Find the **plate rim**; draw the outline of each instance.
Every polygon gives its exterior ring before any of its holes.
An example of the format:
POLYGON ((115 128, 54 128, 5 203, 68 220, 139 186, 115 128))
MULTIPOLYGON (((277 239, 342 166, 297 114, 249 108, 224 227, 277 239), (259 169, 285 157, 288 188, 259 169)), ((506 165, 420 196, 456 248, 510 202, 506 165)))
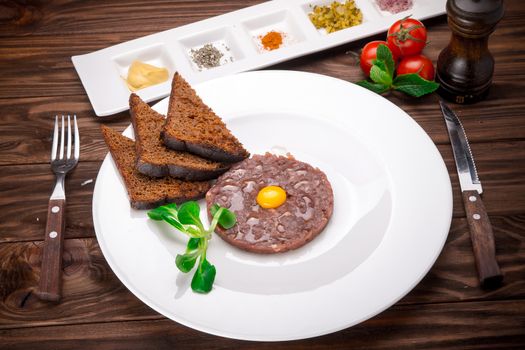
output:
MULTIPOLYGON (((214 83, 218 80, 236 79, 235 76, 257 75, 290 74, 294 75, 313 76, 317 78, 333 80, 352 85, 356 88, 361 89, 363 93, 372 94, 377 98, 381 98, 394 107, 411 120, 432 146, 438 157, 446 175, 445 185, 449 188, 443 190, 448 193, 448 222, 444 223, 446 229, 441 241, 434 251, 436 255, 431 258, 431 262, 422 271, 421 275, 412 281, 412 285, 405 287, 406 291, 368 314, 348 324, 343 324, 338 327, 317 332, 311 332, 307 335, 279 336, 273 337, 248 335, 220 330, 197 324, 185 319, 176 319, 166 314, 162 308, 136 288, 127 278, 116 262, 109 258, 111 254, 101 233, 102 229, 96 215, 96 204, 101 191, 97 189, 98 180, 96 181, 93 194, 92 209, 94 228, 98 243, 105 258, 112 270, 119 279, 137 298, 160 314, 176 322, 191 328, 213 335, 242 340, 269 341, 281 341, 305 339, 336 332, 353 326, 379 314, 390 307, 409 293, 428 273, 439 256, 446 242, 452 220, 452 187, 450 181, 450 177, 443 159, 438 149, 429 136, 406 112, 388 100, 347 81, 316 73, 279 70, 267 70, 263 71, 247 72, 208 81, 196 85, 197 89, 200 85, 214 83)), ((111 157, 108 151, 97 175, 98 179, 106 163, 111 162, 111 157)), ((170 97, 166 97, 153 106, 154 107, 164 102, 170 97)), ((376 247, 373 254, 377 251, 376 247)), ((129 126, 124 132, 130 128, 129 126)))

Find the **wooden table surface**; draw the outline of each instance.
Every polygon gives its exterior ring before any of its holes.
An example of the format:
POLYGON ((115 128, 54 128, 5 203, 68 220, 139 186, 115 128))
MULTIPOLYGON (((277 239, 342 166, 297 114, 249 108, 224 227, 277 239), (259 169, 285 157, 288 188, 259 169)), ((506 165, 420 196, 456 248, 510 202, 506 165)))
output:
MULTIPOLYGON (((0 349, 168 349, 191 348, 212 349, 224 348, 275 349, 331 348, 348 349, 525 349, 525 3, 519 0, 505 1, 506 13, 489 43, 496 62, 493 87, 487 100, 474 105, 453 105, 468 134, 484 189, 484 199, 495 233, 498 260, 505 275, 504 286, 495 290, 482 290, 478 284, 469 235, 449 141, 435 95, 414 99, 393 95, 386 97, 416 120, 435 142, 447 165, 453 185, 454 205, 452 225, 444 250, 426 277, 406 296, 388 310, 352 328, 316 338, 293 342, 263 343, 240 341, 213 336, 182 326, 154 312, 126 289, 109 268, 95 238, 91 210, 93 184, 84 182, 95 178, 107 151, 98 128, 103 123, 122 131, 130 122, 127 111, 104 119, 96 117, 71 62, 70 56, 86 53, 125 41, 207 18, 261 2, 256 0, 169 1, 165 0, 133 1, 3 0, 0 4, 0 349), (66 182, 68 200, 63 279, 63 301, 57 305, 40 302, 34 293, 38 280, 47 206, 54 179, 48 163, 53 115, 64 112, 78 114, 82 139, 81 162, 66 182)), ((354 82, 363 78, 350 51, 358 51, 364 40, 281 64, 269 69, 285 69, 320 73, 354 82)), ((427 21, 430 44, 425 52, 433 61, 448 42, 450 34, 444 15, 427 21)))

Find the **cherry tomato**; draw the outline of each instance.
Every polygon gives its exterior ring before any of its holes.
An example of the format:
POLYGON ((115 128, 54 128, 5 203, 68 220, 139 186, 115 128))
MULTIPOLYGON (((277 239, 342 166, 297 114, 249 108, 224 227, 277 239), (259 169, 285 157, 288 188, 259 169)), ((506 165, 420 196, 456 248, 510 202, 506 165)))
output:
POLYGON ((403 57, 421 53, 427 42, 427 31, 422 22, 411 18, 406 18, 397 21, 388 29, 387 39, 389 46, 393 46, 398 48, 401 56, 403 57))
POLYGON ((396 47, 390 47, 388 43, 384 41, 373 41, 366 44, 363 48, 361 52, 360 59, 360 66, 363 72, 369 77, 370 70, 377 55, 377 48, 381 43, 389 47, 392 53, 394 61, 397 61, 399 56, 398 51, 396 47))
POLYGON ((400 62, 397 69, 397 74, 399 75, 413 73, 417 73, 423 78, 427 80, 433 80, 435 71, 432 61, 424 55, 415 55, 403 58, 400 62))

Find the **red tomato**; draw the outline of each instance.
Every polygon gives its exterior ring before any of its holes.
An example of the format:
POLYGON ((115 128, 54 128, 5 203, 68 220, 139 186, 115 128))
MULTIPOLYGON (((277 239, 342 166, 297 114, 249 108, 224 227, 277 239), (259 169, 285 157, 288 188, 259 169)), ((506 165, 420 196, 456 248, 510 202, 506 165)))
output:
POLYGON ((435 71, 432 61, 424 55, 415 55, 403 58, 400 62, 397 69, 397 74, 399 75, 413 73, 417 73, 423 78, 427 80, 433 80, 435 71))
POLYGON ((427 42, 427 31, 422 22, 415 19, 409 18, 405 18, 397 21, 388 29, 387 40, 390 46, 397 47, 402 57, 421 53, 427 42))
POLYGON ((398 61, 397 60, 399 56, 398 53, 397 48, 391 48, 387 42, 383 41, 373 41, 366 44, 363 48, 361 52, 360 59, 360 66, 363 72, 369 77, 370 70, 377 55, 377 48, 381 43, 389 47, 392 53, 394 61, 398 61))

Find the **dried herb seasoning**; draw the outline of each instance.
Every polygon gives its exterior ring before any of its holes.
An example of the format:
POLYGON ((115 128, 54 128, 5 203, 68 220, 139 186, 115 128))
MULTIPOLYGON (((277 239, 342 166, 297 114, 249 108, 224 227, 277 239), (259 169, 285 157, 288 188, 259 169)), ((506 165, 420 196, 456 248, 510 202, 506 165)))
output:
MULTIPOLYGON (((190 55, 192 60, 197 66, 200 70, 204 69, 208 69, 220 66, 224 53, 212 44, 210 43, 204 45, 198 49, 190 49, 190 55)), ((225 46, 225 50, 229 51, 229 48, 225 46)), ((234 60, 230 56, 230 61, 234 60)))

